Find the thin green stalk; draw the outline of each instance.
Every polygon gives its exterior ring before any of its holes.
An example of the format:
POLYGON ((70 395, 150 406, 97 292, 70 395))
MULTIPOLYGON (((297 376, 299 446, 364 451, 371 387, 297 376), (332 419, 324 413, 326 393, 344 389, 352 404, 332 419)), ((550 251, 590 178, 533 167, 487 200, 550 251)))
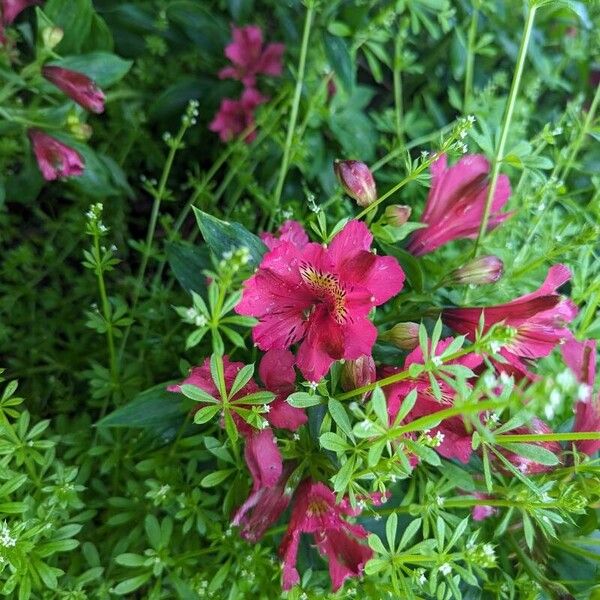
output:
POLYGON ((285 180, 289 166, 292 145, 298 114, 301 95, 304 82, 304 78, 308 46, 314 11, 314 2, 310 0, 306 13, 298 69, 297 78, 292 105, 282 160, 273 199, 273 207, 270 220, 272 224, 275 213, 279 206, 285 180))
POLYGON ((506 144, 522 76, 528 45, 538 6, 534 5, 530 7, 524 29, 518 54, 516 66, 507 103, 503 120, 500 138, 493 162, 491 177, 487 192, 484 210, 477 239, 474 248, 474 255, 476 255, 487 229, 492 205, 495 194, 506 144))
POLYGON ((565 433, 539 434, 501 434, 494 437, 495 441, 499 443, 521 443, 563 441, 596 440, 600 440, 600 432, 567 432, 565 433))
POLYGON ((467 50, 467 56, 465 70, 465 72, 463 106, 463 112, 466 113, 469 111, 470 100, 473 82, 474 58, 474 48, 477 31, 477 27, 479 14, 478 7, 479 2, 475 1, 473 5, 468 35, 467 50))
POLYGON ((394 97, 395 117, 396 133, 399 145, 404 147, 403 116, 403 93, 402 84, 401 61, 401 54, 403 37, 401 32, 399 32, 395 41, 395 53, 394 60, 393 81, 394 97))

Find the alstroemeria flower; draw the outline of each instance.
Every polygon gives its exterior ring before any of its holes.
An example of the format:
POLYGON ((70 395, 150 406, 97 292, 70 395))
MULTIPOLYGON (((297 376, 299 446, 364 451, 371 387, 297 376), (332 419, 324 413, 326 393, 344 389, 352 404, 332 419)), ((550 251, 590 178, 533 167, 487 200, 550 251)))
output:
POLYGON ((318 381, 325 375, 333 362, 342 358, 351 360, 370 354, 378 332, 368 318, 371 309, 387 301, 402 289, 404 274, 394 257, 377 257, 370 250, 372 236, 363 222, 351 221, 334 238, 329 247, 311 242, 300 248, 290 242, 280 240, 277 246, 265 254, 257 272, 245 282, 243 297, 235 309, 239 314, 257 317, 260 322, 253 328, 253 338, 258 347, 264 350, 288 348, 296 343, 300 344, 297 356, 297 364, 304 377, 312 381, 318 381))
MULTIPOLYGON (((562 352, 565 362, 573 372, 581 386, 579 392, 579 398, 575 406, 575 421, 573 427, 574 432, 589 432, 600 431, 600 394, 593 398, 593 387, 595 382, 596 368, 596 341, 590 339, 582 342, 575 340, 570 340, 563 345, 562 352)), ((581 440, 573 442, 578 450, 590 456, 600 449, 600 440, 581 440)))
POLYGON ((565 326, 577 316, 578 310, 571 300, 563 298, 555 291, 570 278, 571 274, 566 266, 559 264, 551 267, 545 280, 539 289, 505 304, 487 307, 459 308, 445 309, 442 313, 443 321, 453 329, 473 340, 483 313, 485 333, 493 324, 504 323, 508 340, 499 352, 509 364, 497 364, 499 369, 519 377, 533 377, 523 360, 540 358, 548 355, 556 345, 572 339, 572 334, 565 326))
POLYGON ((269 232, 264 232, 260 234, 260 237, 269 250, 273 250, 278 245, 280 241, 286 241, 291 243, 301 249, 309 243, 309 239, 303 227, 299 222, 292 220, 286 220, 279 228, 277 234, 273 234, 269 232))
MULTIPOLYGON (((219 134, 220 139, 225 142, 229 141, 251 128, 254 124, 254 109, 259 105, 265 102, 267 98, 263 96, 256 89, 249 88, 244 91, 240 100, 235 100, 226 98, 221 101, 220 107, 212 122, 208 125, 210 130, 219 134)), ((256 129, 251 129, 244 139, 248 143, 252 142, 256 137, 256 129)))
MULTIPOLYGON (((442 154, 431 166, 432 183, 421 222, 429 225, 413 233, 407 248, 415 256, 426 254, 455 239, 472 238, 477 236, 482 218, 488 189, 488 176, 491 166, 483 155, 467 155, 448 169, 446 155, 442 154)), ((511 194, 509 178, 504 175, 500 175, 492 204, 488 228, 494 228, 508 217, 509 213, 499 213, 511 194)))
POLYGON ((282 57, 285 47, 282 43, 269 43, 263 50, 263 39, 262 30, 257 25, 250 25, 240 28, 232 27, 233 42, 225 47, 225 55, 234 65, 226 67, 219 72, 220 79, 229 78, 239 80, 247 87, 255 87, 257 75, 262 74, 273 76, 280 76, 282 72, 282 57))
POLYGON ((97 87, 94 81, 82 73, 56 66, 45 66, 42 70, 43 76, 76 102, 85 108, 95 113, 102 113, 104 109, 105 96, 101 89, 97 87))
POLYGON ((77 176, 82 174, 84 170, 84 161, 81 155, 74 149, 61 142, 55 138, 37 129, 30 129, 28 133, 39 168, 45 180, 50 181, 63 177, 77 176))
POLYGON ((296 565, 297 555, 301 534, 312 534, 319 552, 328 559, 333 591, 338 591, 346 578, 360 576, 363 572, 365 563, 373 556, 371 548, 359 542, 367 537, 367 532, 362 526, 349 523, 344 517, 357 514, 346 503, 336 504, 334 493, 322 483, 306 480, 301 483, 296 492, 289 525, 281 543, 279 551, 284 563, 283 570, 283 590, 289 590, 300 581, 296 565))
MULTIPOLYGON (((388 411, 390 422, 394 421, 404 399, 413 389, 417 389, 417 399, 413 408, 403 422, 406 423, 453 406, 456 392, 442 379, 436 379, 441 391, 441 401, 434 396, 429 379, 425 374, 416 379, 398 382, 386 388, 388 411)), ((431 430, 432 437, 437 437, 439 444, 435 449, 444 457, 457 459, 464 463, 468 462, 472 453, 471 434, 466 428, 462 418, 457 416, 445 419, 439 425, 431 430)), ((471 369, 479 367, 484 360, 481 356, 474 354, 468 354, 447 363, 461 365, 471 369)), ((406 370, 413 364, 424 364, 423 350, 418 346, 406 357, 402 371, 406 370)), ((438 343, 435 350, 435 355, 440 356, 452 342, 454 338, 446 338, 438 343)), ((398 372, 398 369, 386 369, 385 376, 398 372)))

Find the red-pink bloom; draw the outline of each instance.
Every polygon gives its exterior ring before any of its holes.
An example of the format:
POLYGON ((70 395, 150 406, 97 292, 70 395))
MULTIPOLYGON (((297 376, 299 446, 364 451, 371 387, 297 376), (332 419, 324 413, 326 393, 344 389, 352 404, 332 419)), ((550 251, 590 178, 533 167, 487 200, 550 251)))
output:
POLYGON ((369 168, 365 163, 354 160, 335 160, 333 168, 337 178, 346 193, 355 200, 360 207, 366 207, 373 203, 377 198, 377 194, 376 185, 372 174, 369 168))
POLYGON ((343 366, 340 379, 342 389, 346 391, 354 390, 369 384, 376 380, 376 365, 371 355, 363 355, 357 359, 346 361, 343 366))
MULTIPOLYGON (((581 385, 579 399, 575 406, 575 419, 573 431, 578 432, 593 432, 600 431, 600 394, 593 398, 593 389, 596 371, 596 341, 590 339, 582 342, 575 340, 570 340, 563 345, 562 351, 565 362, 573 372, 581 385)), ((600 440, 581 440, 573 442, 579 451, 591 456, 600 449, 600 440)))
POLYGON ((229 78, 239 80, 247 87, 255 87, 257 75, 262 74, 273 76, 280 76, 282 72, 282 57, 285 46, 280 43, 272 43, 263 48, 263 36, 260 27, 251 25, 239 28, 232 27, 233 42, 225 47, 225 55, 234 65, 226 67, 219 72, 220 79, 229 78))
POLYGON ((256 129, 251 127, 254 125, 254 109, 259 105, 268 99, 263 96, 256 90, 252 88, 249 88, 244 91, 240 100, 235 100, 226 98, 221 101, 220 107, 212 122, 208 125, 210 130, 219 134, 220 139, 225 142, 229 141, 246 131, 248 132, 244 139, 248 143, 252 142, 256 136, 256 129))
POLYGON ((45 66, 42 70, 43 76, 76 102, 85 108, 95 113, 102 113, 104 110, 104 105, 105 97, 102 91, 96 86, 95 82, 84 74, 79 72, 66 69, 56 66, 45 66))
POLYGON ((547 356, 556 345, 572 339, 572 333, 565 327, 577 314, 577 308, 569 299, 565 299, 556 292, 557 288, 570 279, 570 271, 566 266, 559 264, 551 267, 542 286, 534 292, 520 297, 506 304, 487 307, 445 309, 442 314, 443 321, 456 331, 474 340, 482 313, 484 320, 484 332, 488 331, 493 324, 502 323, 506 326, 506 332, 508 340, 499 352, 509 364, 497 364, 499 369, 520 376, 532 377, 522 359, 534 359, 547 356))
POLYGON ((346 502, 336 506, 334 493, 322 483, 312 481, 307 479, 301 483, 295 495, 290 521, 279 550, 280 555, 283 559, 283 590, 289 590, 300 581, 296 565, 297 553, 302 533, 312 534, 319 552, 328 559, 333 591, 338 591, 346 578, 360 576, 363 572, 365 563, 372 557, 373 553, 371 549, 359 542, 367 537, 367 532, 362 526, 350 523, 343 517, 356 515, 346 502))
POLYGON ((28 133, 38 165, 43 176, 47 181, 51 181, 61 177, 77 176, 82 174, 84 169, 84 161, 81 155, 74 149, 61 142, 55 138, 37 129, 30 129, 28 133))
MULTIPOLYGON (((391 422, 395 420, 403 400, 413 389, 417 389, 417 399, 413 408, 405 419, 404 424, 452 406, 454 402, 456 392, 442 379, 437 380, 441 393, 441 401, 434 396, 429 379, 425 374, 416 379, 408 381, 402 381, 387 387, 388 414, 391 422)), ((444 457, 457 459, 464 463, 468 462, 472 454, 471 433, 467 429, 462 418, 458 416, 445 419, 436 427, 431 430, 431 435, 441 441, 435 449, 444 457)), ((481 356, 474 354, 469 354, 447 363, 462 365, 470 369, 474 369, 481 365, 483 361, 481 356)), ((418 346, 407 356, 402 370, 406 370, 413 364, 424 364, 422 349, 418 346)), ((436 357, 441 355, 452 342, 454 338, 446 338, 438 343, 435 352, 436 357)), ((384 375, 390 375, 398 371, 398 369, 387 369, 384 375)))
POLYGON ((297 356, 297 364, 304 377, 312 381, 318 381, 325 375, 333 362, 342 359, 353 360, 370 353, 377 336, 377 330, 367 317, 371 309, 387 301, 402 289, 404 274, 394 257, 378 257, 370 251, 372 236, 363 222, 350 221, 327 248, 315 243, 309 243, 300 248, 290 242, 280 240, 277 246, 265 254, 257 272, 245 282, 243 297, 235 309, 239 314, 257 317, 260 321, 253 329, 254 342, 263 350, 286 349, 296 343, 300 344, 297 356))
MULTIPOLYGON (((482 218, 488 189, 488 176, 490 167, 486 158, 481 155, 468 155, 448 169, 446 155, 442 154, 431 166, 432 180, 429 194, 421 221, 429 226, 414 232, 408 245, 408 249, 413 255, 420 256, 430 252, 454 239, 473 238, 477 236, 482 218)), ((509 213, 499 213, 511 194, 509 178, 504 175, 500 175, 492 204, 488 227, 493 228, 509 217, 509 213)))
MULTIPOLYGON (((497 513, 497 508, 489 505, 474 505, 471 512, 474 521, 480 521, 490 517, 497 513)), ((492 499, 492 496, 485 494, 476 492, 472 495, 479 499, 492 499)))
POLYGON ((41 3, 41 0, 0 0, 1 20, 2 24, 7 25, 11 24, 21 12, 30 6, 41 3))
POLYGON ((278 232, 276 235, 269 232, 260 233, 260 237, 270 251, 272 250, 278 245, 280 241, 286 241, 291 243, 301 249, 309 243, 309 239, 303 227, 299 222, 292 220, 286 220, 279 228, 278 232))

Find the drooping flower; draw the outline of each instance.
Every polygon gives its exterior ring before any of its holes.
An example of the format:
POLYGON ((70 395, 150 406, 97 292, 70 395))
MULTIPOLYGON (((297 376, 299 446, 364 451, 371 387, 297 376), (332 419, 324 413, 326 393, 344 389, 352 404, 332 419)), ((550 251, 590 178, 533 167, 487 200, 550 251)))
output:
MULTIPOLYGON (((453 405, 456 393, 454 389, 442 379, 436 379, 441 392, 441 401, 434 395, 429 378, 424 374, 415 379, 398 382, 386 388, 388 408, 388 413, 391 423, 395 420, 403 400, 413 389, 417 389, 417 401, 403 422, 407 423, 447 408, 453 405)), ((437 439, 438 443, 436 450, 444 457, 457 459, 464 463, 468 462, 472 454, 471 435, 461 417, 457 416, 445 419, 436 427, 431 429, 431 436, 437 439)), ((468 354, 448 363, 461 365, 470 369, 475 369, 482 364, 484 358, 475 354, 468 354)), ((406 370, 413 364, 424 364, 423 350, 418 346, 406 357, 402 371, 406 370)), ((440 356, 452 344, 453 338, 446 338, 438 343, 435 350, 435 356, 440 356)), ((398 369, 387 369, 384 374, 389 375, 399 371, 398 369)))
POLYGON ((244 91, 240 100, 235 100, 226 98, 221 101, 220 107, 212 122, 208 125, 210 130, 219 134, 220 139, 225 142, 229 141, 246 131, 248 131, 244 139, 248 143, 252 142, 256 137, 256 129, 251 127, 254 125, 254 109, 259 105, 265 102, 267 98, 261 95, 256 89, 249 88, 244 91))
MULTIPOLYGON (((477 236, 483 214, 488 188, 487 178, 491 167, 483 155, 467 155, 451 167, 447 168, 447 156, 443 154, 431 165, 432 181, 424 212, 420 220, 428 226, 414 232, 408 245, 408 250, 417 257, 426 254, 455 239, 472 238, 477 236)), ((489 222, 489 228, 495 227, 508 217, 510 213, 499 213, 507 201, 511 192, 509 179, 504 175, 500 175, 492 204, 489 222)))
POLYGON ((82 174, 84 170, 84 161, 81 155, 74 149, 38 129, 30 129, 28 133, 39 168, 45 180, 50 181, 63 177, 77 176, 82 174))
POLYGON ((369 547, 361 543, 367 536, 367 532, 362 526, 349 523, 344 517, 356 515, 356 511, 352 511, 347 503, 336 504, 334 493, 322 483, 312 481, 307 479, 301 483, 296 492, 289 524, 278 551, 283 559, 283 590, 289 590, 299 582, 299 575, 296 569, 296 560, 300 538, 303 533, 312 534, 319 552, 328 559, 333 591, 337 591, 347 578, 361 576, 365 564, 374 554, 369 547))
POLYGON ((354 160, 336 160, 334 163, 334 171, 339 182, 347 194, 356 201, 360 207, 366 207, 373 203, 377 198, 376 185, 372 174, 369 168, 365 163, 354 160))
POLYGON ((225 49, 225 55, 233 64, 221 70, 218 75, 222 79, 229 78, 241 81, 243 85, 250 88, 256 86, 256 79, 259 74, 274 76, 280 76, 282 72, 282 57, 285 47, 282 43, 271 43, 263 48, 263 37, 262 30, 257 25, 250 25, 240 28, 232 27, 232 34, 233 40, 225 49))
MULTIPOLYGON (((575 421, 573 427, 574 432, 591 432, 600 431, 600 394, 593 397, 593 387, 595 382, 596 366, 596 341, 590 339, 582 342, 575 340, 567 341, 562 348, 562 353, 566 363, 575 375, 580 385, 578 400, 575 405, 575 421)), ((578 440, 573 443, 579 451, 591 456, 600 449, 600 440, 578 440)))
POLYGON ((0 0, 1 21, 3 25, 8 25, 12 24, 18 15, 27 8, 35 4, 40 4, 43 0, 0 0))
POLYGON ((377 330, 367 317, 371 309, 387 301, 402 289, 404 274, 394 257, 377 257, 370 250, 372 236, 363 222, 351 221, 335 237, 328 248, 311 242, 300 248, 290 242, 282 241, 264 256, 257 272, 245 282, 243 297, 235 309, 239 314, 257 317, 260 322, 253 328, 253 338, 258 347, 264 350, 288 348, 299 342, 297 363, 302 374, 311 381, 317 381, 325 375, 333 362, 340 359, 354 360, 363 355, 369 355, 377 335, 377 330))
POLYGON ((105 97, 103 92, 96 86, 95 82, 84 74, 79 72, 55 66, 45 66, 42 70, 43 76, 76 102, 85 108, 95 113, 102 113, 104 110, 105 97))
POLYGON ((291 243, 301 249, 309 243, 309 239, 303 227, 299 222, 292 220, 286 220, 279 228, 277 235, 267 232, 261 233, 260 237, 270 251, 272 250, 278 245, 280 241, 286 241, 291 243))
POLYGON ((566 266, 559 264, 551 267, 545 280, 539 289, 505 304, 487 307, 459 308, 446 309, 442 313, 442 318, 448 326, 474 340, 482 314, 485 334, 493 324, 504 323, 508 340, 499 352, 509 364, 497 364, 499 369, 519 377, 533 377, 523 360, 540 358, 548 355, 556 345, 572 339, 572 334, 565 326, 577 316, 577 307, 568 299, 563 298, 555 291, 570 278, 570 271, 566 266))

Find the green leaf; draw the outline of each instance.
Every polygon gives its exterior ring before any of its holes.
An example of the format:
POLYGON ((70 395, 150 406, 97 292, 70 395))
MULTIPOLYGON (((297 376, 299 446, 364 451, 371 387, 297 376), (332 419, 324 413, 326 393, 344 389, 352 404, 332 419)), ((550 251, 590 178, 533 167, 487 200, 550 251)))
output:
POLYGON ((115 84, 123 78, 129 71, 134 61, 123 59, 114 54, 106 52, 93 52, 93 53, 77 55, 67 56, 51 63, 51 64, 83 73, 92 79, 99 86, 103 88, 109 87, 115 84))
POLYGON ((413 389, 407 394, 403 400, 398 413, 395 420, 395 424, 400 423, 410 412, 414 406, 416 402, 417 398, 417 390, 413 389))
POLYGON ((221 220, 194 207, 194 212, 201 232, 206 242, 213 254, 217 259, 221 259, 224 253, 243 247, 248 249, 250 256, 250 264, 257 267, 267 249, 258 236, 251 233, 238 223, 231 223, 221 220))
POLYGON ((119 554, 115 559, 115 562, 120 565, 128 567, 139 567, 143 566, 148 557, 146 557, 138 554, 130 553, 119 554))
POLYGON ((324 39, 324 45, 327 58, 338 79, 346 91, 350 91, 354 84, 354 66, 348 43, 343 39, 325 32, 324 39))
POLYGON ((337 425, 347 436, 352 437, 352 427, 346 410, 342 404, 337 400, 331 397, 328 402, 328 410, 334 421, 337 425))
POLYGON ((250 380, 254 373, 255 368, 254 364, 244 365, 237 374, 229 392, 229 398, 233 398, 250 380))
POLYGON ((388 426, 388 418, 387 405, 384 393, 380 387, 376 387, 372 394, 371 401, 372 406, 375 413, 380 424, 384 426, 388 426))
POLYGON ((207 287, 206 278, 202 272, 211 266, 209 251, 205 246, 201 247, 197 247, 187 243, 177 242, 171 242, 166 245, 166 254, 169 265, 175 277, 181 286, 188 292, 204 293, 207 287))
POLYGON ((540 464, 550 466, 557 465, 559 461, 555 454, 540 445, 525 443, 507 443, 501 445, 517 455, 540 464))
POLYGON ((180 386, 182 394, 187 397, 197 402, 207 403, 214 404, 220 402, 211 395, 199 387, 195 385, 188 384, 184 384, 180 386))
POLYGON ((350 447, 346 441, 342 437, 335 433, 331 432, 326 432, 321 435, 319 439, 321 446, 326 449, 335 452, 343 452, 350 447))
POLYGON ((123 595, 128 594, 134 591, 139 588, 147 582, 150 578, 152 573, 148 572, 125 580, 120 583, 114 588, 113 592, 118 595, 123 595))
POLYGON ((388 546, 393 553, 395 550, 395 543, 397 528, 398 518, 396 513, 392 513, 388 518, 386 522, 386 537, 388 546))
POLYGON ((200 485, 207 488, 216 486, 226 480, 231 474, 235 472, 235 469, 228 469, 216 471, 206 476, 201 480, 200 485))
POLYGON ((247 395, 233 401, 232 404, 249 405, 265 405, 271 403, 276 398, 276 394, 270 391, 262 390, 247 395))
POLYGON ((203 424, 209 421, 221 410, 220 406, 211 405, 203 407, 194 413, 194 417, 193 420, 195 424, 203 424))
POLYGON ((387 555, 388 553, 380 538, 372 533, 368 535, 368 543, 371 548, 378 554, 387 555))
POLYGON ((322 403, 323 399, 317 395, 312 395, 305 392, 296 392, 287 397, 287 402, 292 406, 298 408, 305 408, 315 406, 322 403))
POLYGON ((90 33, 91 29, 94 12, 91 0, 48 0, 44 6, 44 11, 47 16, 54 24, 62 29, 64 33, 63 39, 58 45, 55 50, 61 54, 79 53, 85 41, 90 33))

